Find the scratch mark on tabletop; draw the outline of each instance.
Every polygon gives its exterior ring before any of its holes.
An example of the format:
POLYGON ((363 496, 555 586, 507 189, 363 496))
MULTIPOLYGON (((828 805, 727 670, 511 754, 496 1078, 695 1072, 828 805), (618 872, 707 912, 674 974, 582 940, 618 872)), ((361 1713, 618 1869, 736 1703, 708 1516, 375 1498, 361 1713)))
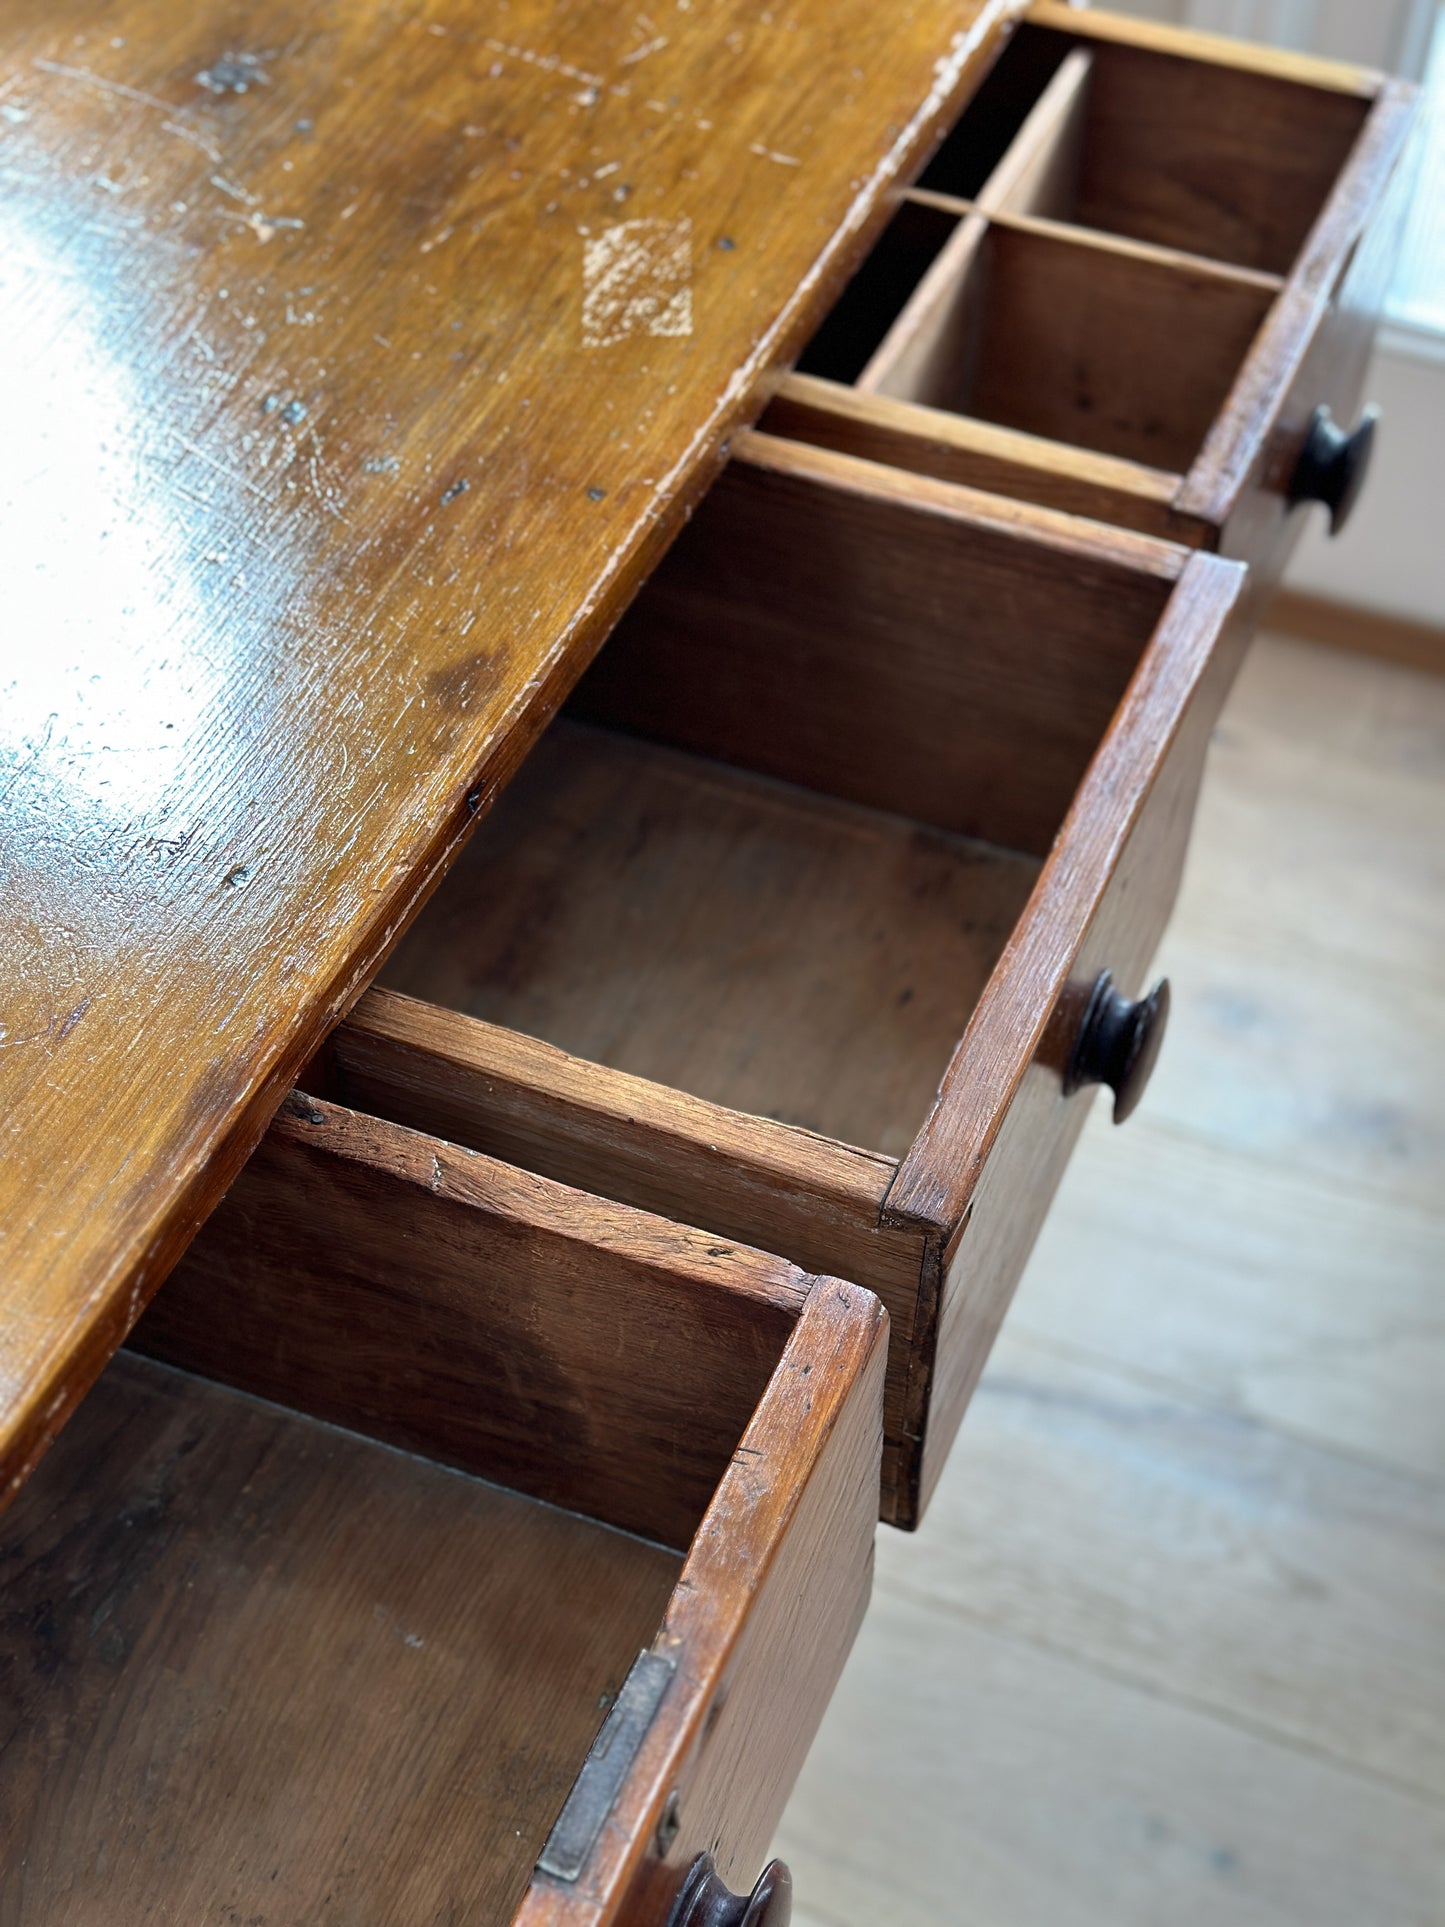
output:
POLYGON ((219 210, 224 217, 251 231, 259 242, 265 243, 272 239, 279 230, 302 230, 306 224, 302 218, 265 214, 260 208, 253 208, 251 212, 244 216, 232 213, 228 210, 219 210))
POLYGON ((185 453, 191 455, 227 478, 245 488, 263 500, 268 500, 267 493, 247 477, 210 454, 197 444, 177 435, 176 440, 185 453))
POLYGON ((770 149, 759 143, 749 143, 749 151, 758 156, 782 165, 795 167, 802 165, 801 158, 770 149))
POLYGON ((668 42, 668 35, 658 35, 637 48, 622 56, 618 65, 625 66, 634 65, 666 46, 668 42))
POLYGON ((248 207, 255 207, 258 203, 258 198, 218 174, 211 174, 209 183, 223 193, 237 200, 248 207))
POLYGON ((31 62, 38 70, 88 85, 114 96, 123 97, 159 110, 169 115, 173 110, 171 104, 143 91, 84 69, 37 57, 31 62))
POLYGON ((162 129, 188 142, 197 148, 211 160, 213 164, 218 164, 222 158, 220 150, 207 140, 197 131, 174 119, 170 119, 162 123, 162 129))
POLYGON ((490 51, 510 57, 549 73, 558 73, 567 78, 595 86, 604 84, 603 76, 576 67, 554 55, 543 55, 525 47, 485 37, 481 43, 490 51))
POLYGON ((582 329, 583 346, 602 347, 636 335, 671 337, 691 335, 693 326, 691 271, 691 220, 640 219, 616 224, 584 237, 582 329))
POLYGON ((227 53, 210 67, 202 70, 194 76, 196 83, 215 95, 231 94, 244 95, 254 85, 268 85, 270 77, 261 64, 261 55, 227 53))

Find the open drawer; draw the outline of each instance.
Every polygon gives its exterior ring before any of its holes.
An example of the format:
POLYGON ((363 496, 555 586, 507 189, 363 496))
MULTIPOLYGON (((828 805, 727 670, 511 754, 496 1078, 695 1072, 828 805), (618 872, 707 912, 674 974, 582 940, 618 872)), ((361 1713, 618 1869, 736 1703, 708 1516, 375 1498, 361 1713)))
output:
POLYGON ((295 1097, 132 1336, 151 1357, 120 1353, 10 1510, 1 1532, 5 1918, 45 1927, 202 1920, 575 1923, 686 1927, 722 1882, 751 1883, 860 1620, 871 1579, 886 1318, 870 1293, 524 1174, 396 1126, 295 1097), (713 1887, 698 1869, 691 1913, 678 1898, 705 1853, 713 1887))
POLYGON ((1083 1119, 1078 1085, 1111 1077, 1133 1101, 1162 1027, 1158 1004, 1136 998, 1176 889, 1209 731, 1243 646, 1237 564, 831 453, 755 435, 740 438, 733 459, 577 690, 570 709, 542 739, 316 1067, 316 1090, 575 1185, 856 1280, 880 1294, 891 1314, 882 1515, 912 1524, 936 1476, 1083 1119))
POLYGON ((1257 590, 1279 574, 1304 501, 1321 500, 1342 525, 1363 482, 1375 426, 1372 412, 1357 421, 1367 357, 1393 261, 1412 89, 1377 75, 1107 14, 1037 4, 781 389, 764 428, 1233 554, 1255 566, 1257 590))

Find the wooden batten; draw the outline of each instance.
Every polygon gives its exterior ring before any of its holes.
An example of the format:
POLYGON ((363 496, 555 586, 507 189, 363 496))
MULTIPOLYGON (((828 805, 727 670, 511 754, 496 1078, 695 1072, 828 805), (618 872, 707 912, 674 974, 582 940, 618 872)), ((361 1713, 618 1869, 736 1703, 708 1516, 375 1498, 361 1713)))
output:
POLYGON ((765 433, 802 441, 969 488, 992 491, 1016 499, 1195 546, 1204 545, 1206 531, 1187 524, 1172 506, 1182 481, 1179 475, 1038 437, 967 416, 882 395, 865 395, 852 387, 796 373, 785 379, 759 425, 765 433))

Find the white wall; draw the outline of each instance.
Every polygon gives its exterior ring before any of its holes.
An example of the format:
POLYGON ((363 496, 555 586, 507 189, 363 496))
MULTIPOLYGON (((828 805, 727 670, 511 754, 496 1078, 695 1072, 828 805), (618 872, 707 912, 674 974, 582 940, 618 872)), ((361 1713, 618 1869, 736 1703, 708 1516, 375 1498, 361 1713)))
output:
MULTIPOLYGON (((1372 365, 1366 395, 1384 410, 1370 480, 1347 530, 1334 541, 1325 536, 1323 511, 1311 511, 1313 522, 1291 566, 1289 582, 1302 591, 1445 626, 1445 337, 1414 335, 1402 328, 1386 328, 1372 365)), ((1366 65, 1415 74, 1422 70, 1434 7, 1427 0, 1105 0, 1115 10, 1206 30, 1231 32, 1366 65)))
POLYGON ((1384 410, 1371 475, 1347 529, 1335 540, 1325 536, 1324 511, 1310 511, 1314 523, 1303 539, 1289 570, 1289 585, 1307 592, 1445 627, 1445 385, 1445 355, 1433 358, 1385 349, 1375 355, 1366 392, 1384 410))

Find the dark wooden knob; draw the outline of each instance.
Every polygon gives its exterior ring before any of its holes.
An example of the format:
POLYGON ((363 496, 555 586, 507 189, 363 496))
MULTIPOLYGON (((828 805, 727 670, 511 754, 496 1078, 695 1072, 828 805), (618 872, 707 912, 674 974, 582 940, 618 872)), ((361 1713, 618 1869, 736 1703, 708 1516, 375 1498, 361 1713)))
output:
POLYGON ((1161 979, 1144 997, 1132 1001, 1115 988, 1110 971, 1105 971, 1095 980, 1063 1079, 1065 1096, 1093 1084, 1105 1084, 1115 1093, 1113 1119, 1116 1124, 1126 1121, 1141 1100, 1157 1060, 1167 1025, 1171 995, 1167 979, 1161 979))
POLYGON ((1379 409, 1367 407, 1354 431, 1346 431, 1336 423, 1328 406, 1320 405, 1312 415, 1290 483, 1289 498, 1292 503, 1319 501, 1330 510, 1330 534, 1336 534, 1345 526, 1363 487, 1374 448, 1379 409))
POLYGON ((710 1855, 703 1855, 694 1863, 666 1927, 788 1927, 792 1911, 792 1880, 787 1866, 779 1860, 769 1862, 748 1896, 733 1895, 718 1875, 710 1855))

